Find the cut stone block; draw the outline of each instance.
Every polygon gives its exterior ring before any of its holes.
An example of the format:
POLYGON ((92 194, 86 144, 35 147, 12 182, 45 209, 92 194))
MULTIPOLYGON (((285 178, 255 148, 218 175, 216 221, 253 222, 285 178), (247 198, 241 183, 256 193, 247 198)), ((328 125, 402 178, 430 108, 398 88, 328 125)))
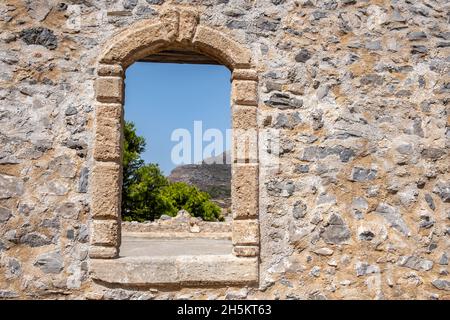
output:
POLYGON ((232 207, 233 219, 243 219, 254 218, 258 216, 258 164, 232 164, 232 190, 231 194, 232 198, 232 207))
POLYGON ((91 214, 93 218, 106 217, 108 218, 119 219, 120 215, 121 193, 121 174, 120 165, 112 162, 96 162, 92 173, 91 182, 92 201, 91 202, 91 214))

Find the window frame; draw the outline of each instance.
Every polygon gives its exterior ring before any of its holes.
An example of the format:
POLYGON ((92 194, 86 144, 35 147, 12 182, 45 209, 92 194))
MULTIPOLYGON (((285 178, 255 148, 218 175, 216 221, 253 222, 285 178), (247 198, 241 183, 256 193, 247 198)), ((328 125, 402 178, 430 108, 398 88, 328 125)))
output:
POLYGON ((135 23, 107 41, 108 45, 98 61, 95 83, 95 109, 93 151, 93 168, 90 180, 91 209, 90 260, 90 272, 94 280, 125 285, 144 285, 241 284, 256 284, 258 280, 260 238, 258 212, 259 192, 258 129, 257 121, 258 101, 258 76, 251 64, 251 53, 224 33, 199 24, 199 15, 192 10, 172 8, 162 13, 159 21, 145 20, 135 23), (233 131, 231 156, 232 175, 231 190, 233 219, 232 226, 232 237, 233 251, 228 255, 204 255, 161 257, 119 257, 121 237, 121 202, 123 135, 123 113, 125 69, 134 62, 167 49, 186 50, 202 54, 226 66, 232 71, 231 100, 232 127, 233 131), (238 143, 243 131, 249 136, 247 144, 238 143))

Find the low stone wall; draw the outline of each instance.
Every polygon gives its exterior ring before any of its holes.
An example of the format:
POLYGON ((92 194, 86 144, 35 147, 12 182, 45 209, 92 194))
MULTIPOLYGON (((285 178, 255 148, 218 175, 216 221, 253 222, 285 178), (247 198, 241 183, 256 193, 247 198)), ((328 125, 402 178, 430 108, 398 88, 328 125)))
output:
POLYGON ((140 233, 153 234, 156 236, 170 236, 172 233, 174 237, 180 236, 181 233, 187 236, 190 234, 200 236, 208 234, 229 234, 231 237, 231 222, 213 222, 203 221, 202 219, 193 217, 186 213, 181 213, 173 218, 165 216, 162 218, 157 220, 140 223, 135 221, 131 222, 122 222, 122 232, 127 234, 132 233, 140 233))

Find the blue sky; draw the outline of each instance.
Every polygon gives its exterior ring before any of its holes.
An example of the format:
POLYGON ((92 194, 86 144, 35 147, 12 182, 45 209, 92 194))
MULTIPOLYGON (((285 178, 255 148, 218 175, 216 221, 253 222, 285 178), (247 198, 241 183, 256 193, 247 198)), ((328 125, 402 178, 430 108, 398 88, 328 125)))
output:
POLYGON ((224 132, 231 127, 230 110, 230 71, 223 66, 213 65, 200 65, 136 62, 126 70, 125 113, 125 119, 135 123, 138 134, 144 136, 147 142, 146 150, 142 157, 148 163, 158 163, 166 176, 176 165, 171 162, 171 150, 178 142, 170 140, 173 130, 180 128, 188 129, 193 137, 194 121, 202 121, 203 132, 210 128, 216 128, 224 132))

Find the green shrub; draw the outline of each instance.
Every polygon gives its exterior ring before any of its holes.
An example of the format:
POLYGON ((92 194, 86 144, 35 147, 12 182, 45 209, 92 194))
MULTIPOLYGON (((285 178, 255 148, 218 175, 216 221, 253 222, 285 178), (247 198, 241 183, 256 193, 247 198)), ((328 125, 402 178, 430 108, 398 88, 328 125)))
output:
POLYGON ((210 201, 210 194, 201 191, 196 187, 180 182, 174 183, 170 183, 162 173, 157 164, 145 164, 140 155, 145 149, 146 142, 144 138, 136 134, 136 130, 134 124, 130 122, 126 122, 124 128, 123 184, 122 191, 122 219, 126 221, 140 221, 153 220, 158 218, 163 214, 171 216, 175 216, 179 210, 184 209, 194 216, 209 221, 224 220, 220 215, 221 210, 217 205, 210 201))

